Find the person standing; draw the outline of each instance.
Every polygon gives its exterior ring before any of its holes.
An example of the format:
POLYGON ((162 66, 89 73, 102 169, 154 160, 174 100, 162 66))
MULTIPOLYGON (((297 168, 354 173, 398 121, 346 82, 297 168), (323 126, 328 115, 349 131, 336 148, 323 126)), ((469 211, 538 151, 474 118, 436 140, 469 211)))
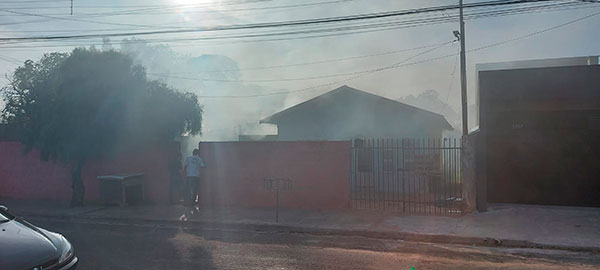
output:
POLYGON ((186 178, 186 195, 184 199, 187 207, 191 208, 192 214, 194 210, 198 210, 196 206, 196 202, 198 194, 198 188, 201 174, 200 170, 205 166, 204 160, 199 156, 199 149, 194 149, 192 156, 187 157, 185 163, 184 170, 186 178))

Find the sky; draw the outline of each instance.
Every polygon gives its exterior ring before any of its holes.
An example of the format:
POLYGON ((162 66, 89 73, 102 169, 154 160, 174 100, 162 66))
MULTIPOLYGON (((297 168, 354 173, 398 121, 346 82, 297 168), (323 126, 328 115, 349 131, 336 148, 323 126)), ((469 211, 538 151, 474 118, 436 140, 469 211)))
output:
MULTIPOLYGON (((147 66, 150 78, 159 79, 182 90, 196 93, 205 107, 204 140, 235 140, 240 133, 251 134, 277 133, 274 127, 258 126, 258 120, 280 110, 344 85, 393 99, 398 99, 432 90, 456 111, 460 113, 460 85, 457 53, 460 46, 451 32, 459 28, 457 20, 450 22, 351 34, 340 32, 334 36, 305 38, 301 35, 276 36, 269 41, 264 38, 221 39, 225 35, 243 35, 261 33, 271 33, 274 29, 259 29, 213 32, 168 34, 111 38, 109 43, 112 48, 121 49, 121 38, 147 39, 147 46, 164 49, 159 57, 140 56, 139 63, 147 66), (400 62, 408 65, 356 76, 356 72, 379 69, 400 62), (247 96, 290 92, 294 93, 263 96, 247 96)), ((438 0, 311 0, 301 1, 279 0, 128 0, 118 1, 74 0, 72 16, 69 0, 0 0, 0 37, 17 37, 133 32, 198 28, 310 19, 456 4, 458 1, 438 0)), ((468 104, 476 103, 475 65, 479 63, 595 55, 600 55, 600 15, 530 36, 524 36, 600 12, 600 4, 589 4, 502 16, 468 19, 465 24, 467 51, 499 42, 499 45, 467 53, 468 104)), ((12 44, 0 43, 0 73, 8 76, 25 59, 37 60, 45 53, 56 51, 69 51, 76 47, 95 45, 99 49, 103 42, 101 36, 93 39, 12 44)), ((396 19, 425 19, 429 16, 454 16, 456 11, 441 12, 401 17, 396 19)), ((552 1, 544 4, 568 3, 572 1, 552 1)), ((352 22, 353 26, 365 25, 361 22, 352 22)), ((535 6, 528 4, 509 8, 535 6)), ((288 30, 311 29, 305 28, 288 28, 288 30)), ((478 10, 492 11, 497 7, 478 10)), ((491 1, 478 0, 467 3, 491 1)))

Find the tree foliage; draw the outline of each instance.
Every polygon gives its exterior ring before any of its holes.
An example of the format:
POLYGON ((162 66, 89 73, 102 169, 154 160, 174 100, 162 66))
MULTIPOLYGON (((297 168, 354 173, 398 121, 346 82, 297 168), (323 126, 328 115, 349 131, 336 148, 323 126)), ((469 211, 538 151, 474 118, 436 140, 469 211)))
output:
POLYGON ((183 134, 199 134, 201 130, 202 110, 196 95, 177 91, 160 82, 147 80, 144 67, 135 65, 127 55, 114 51, 97 51, 93 49, 76 49, 70 53, 57 53, 45 54, 37 63, 29 60, 15 70, 10 84, 2 88, 5 105, 1 115, 2 120, 18 129, 20 139, 29 149, 35 148, 39 149, 44 159, 56 160, 72 166, 79 166, 91 159, 103 159, 120 151, 142 146, 167 142, 183 134))

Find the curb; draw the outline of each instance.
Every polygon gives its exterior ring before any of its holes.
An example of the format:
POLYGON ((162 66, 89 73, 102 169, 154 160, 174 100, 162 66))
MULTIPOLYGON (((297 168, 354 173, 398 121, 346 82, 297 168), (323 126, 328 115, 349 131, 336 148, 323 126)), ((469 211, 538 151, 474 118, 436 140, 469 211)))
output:
POLYGON ((301 233, 315 235, 338 236, 354 236, 377 239, 394 240, 400 240, 404 241, 477 246, 488 247, 513 248, 524 248, 580 252, 595 253, 600 254, 600 247, 595 247, 541 244, 523 240, 505 239, 499 239, 483 237, 470 237, 450 235, 421 234, 417 233, 401 232, 392 232, 361 230, 335 229, 318 227, 307 227, 269 223, 254 223, 232 222, 208 221, 189 221, 183 222, 176 220, 166 220, 142 218, 120 218, 90 215, 85 217, 81 217, 65 215, 61 216, 40 214, 30 213, 32 214, 22 213, 26 216, 36 218, 43 218, 63 220, 74 222, 100 224, 139 225, 141 222, 145 226, 182 227, 189 229, 205 229, 209 228, 232 229, 287 233, 301 233))

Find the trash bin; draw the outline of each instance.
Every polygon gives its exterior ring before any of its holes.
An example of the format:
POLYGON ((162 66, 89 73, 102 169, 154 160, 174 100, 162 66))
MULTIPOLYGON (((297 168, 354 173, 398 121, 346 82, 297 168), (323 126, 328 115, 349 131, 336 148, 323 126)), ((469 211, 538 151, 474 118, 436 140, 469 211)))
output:
POLYGON ((142 202, 144 199, 144 188, 143 173, 136 173, 132 174, 117 174, 98 176, 97 177, 100 183, 100 198, 104 204, 117 204, 121 206, 135 204, 142 202))

